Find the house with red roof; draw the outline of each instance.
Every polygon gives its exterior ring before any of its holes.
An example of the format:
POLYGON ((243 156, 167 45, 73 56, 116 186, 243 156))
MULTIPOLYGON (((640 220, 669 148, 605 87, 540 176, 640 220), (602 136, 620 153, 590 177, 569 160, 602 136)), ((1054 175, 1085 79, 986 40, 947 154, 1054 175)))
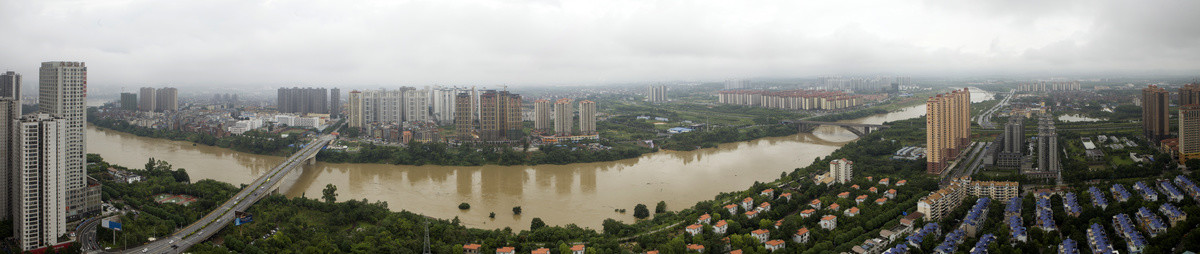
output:
POLYGON ((479 251, 482 246, 478 244, 467 244, 463 246, 464 252, 466 254, 475 254, 480 253, 479 251))
POLYGON ((875 200, 875 202, 877 205, 881 205, 885 204, 888 200, 887 198, 882 197, 880 198, 875 200))
POLYGON ((531 251, 531 254, 550 254, 550 250, 547 248, 541 248, 531 251))
POLYGON ((584 254, 586 249, 585 245, 580 244, 582 245, 573 245, 570 249, 572 253, 573 254, 584 254))
POLYGON ((807 243, 810 235, 808 230, 807 227, 804 227, 799 229, 793 237, 793 241, 799 243, 807 243))
POLYGON ((754 202, 753 198, 747 197, 741 202, 741 205, 744 210, 749 210, 753 208, 754 202))
POLYGON ((777 240, 771 240, 764 243, 765 247, 768 251, 773 251, 784 248, 785 246, 785 241, 776 239, 777 240))
POLYGON ((686 227, 685 230, 688 234, 693 235, 697 235, 701 233, 702 231, 702 225, 700 224, 693 224, 686 227))
POLYGON ((691 244, 687 245, 688 252, 696 252, 703 253, 705 249, 706 248, 702 245, 695 244, 691 244))
POLYGON ((728 210, 730 214, 736 214, 738 210, 737 209, 738 206, 735 204, 729 204, 723 207, 728 210))
POLYGON ((823 217, 819 223, 819 225, 823 228, 828 230, 832 230, 836 228, 836 221, 837 217, 832 215, 827 215, 823 217))
POLYGON ((838 198, 848 198, 850 194, 850 192, 842 192, 837 195, 838 198))
POLYGON ((792 198, 792 193, 788 192, 787 192, 780 194, 781 195, 777 198, 783 198, 790 202, 791 196, 792 198))
POLYGON ((709 224, 711 220, 711 218, 710 214, 706 214, 708 213, 702 215, 697 219, 697 223, 700 224, 709 224))
POLYGON ((801 211, 800 216, 802 216, 802 218, 806 218, 812 216, 815 212, 815 210, 813 209, 808 209, 801 211))
POLYGON ((758 229, 751 232, 751 235, 756 238, 761 242, 759 243, 764 243, 768 240, 769 234, 769 230, 762 229, 758 229))
POLYGON ((840 209, 840 205, 836 203, 834 203, 827 207, 828 210, 836 211, 839 211, 840 209))
POLYGON ((867 190, 870 191, 872 193, 878 193, 878 189, 875 187, 871 187, 867 190))
POLYGON ((771 204, 768 202, 764 202, 760 204, 756 210, 758 210, 761 212, 771 211, 770 210, 771 208, 771 204))
POLYGON ((860 195, 855 198, 855 202, 858 204, 860 204, 865 201, 868 197, 868 195, 860 195))
POLYGON ((815 199, 810 202, 810 206, 815 209, 817 209, 821 208, 821 202, 819 199, 815 199))
POLYGON ((727 222, 724 220, 719 220, 713 225, 713 229, 714 233, 719 234, 724 234, 727 232, 728 226, 727 222))
POLYGON ((890 178, 883 178, 885 179, 881 179, 878 183, 882 185, 886 186, 890 184, 890 178))
POLYGON ((502 247, 497 249, 496 249, 495 253, 498 254, 516 254, 516 249, 513 247, 502 247))
POLYGON ((906 185, 907 181, 905 180, 901 180, 897 181, 895 185, 898 186, 902 186, 906 185))
POLYGON ((770 189, 763 190, 759 195, 766 196, 769 198, 773 198, 774 196, 774 190, 769 188, 770 189))
POLYGON ((860 189, 860 186, 856 184, 855 184, 851 186, 851 188, 856 189, 860 189))
POLYGON ((890 199, 894 199, 896 197, 897 191, 894 189, 890 189, 885 192, 884 196, 890 199))
POLYGON ((751 219, 756 217, 759 212, 756 210, 751 210, 744 213, 746 216, 746 217, 751 219))
POLYGON ((847 209, 844 213, 844 214, 850 217, 853 217, 859 214, 859 208, 855 207, 851 207, 853 208, 847 209))

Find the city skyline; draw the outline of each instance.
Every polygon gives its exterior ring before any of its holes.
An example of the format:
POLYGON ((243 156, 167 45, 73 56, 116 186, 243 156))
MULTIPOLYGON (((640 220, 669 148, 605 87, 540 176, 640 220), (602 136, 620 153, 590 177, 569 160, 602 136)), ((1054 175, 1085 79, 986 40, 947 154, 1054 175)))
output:
POLYGON ((1198 9, 1199 2, 1066 1, 1049 5, 996 1, 973 4, 946 2, 879 2, 851 5, 843 3, 633 2, 594 3, 578 1, 445 2, 365 2, 350 4, 247 2, 219 6, 207 2, 74 4, 73 2, 5 2, 0 27, 12 32, 10 46, 0 50, 0 57, 12 60, 0 69, 34 74, 34 67, 18 63, 76 59, 104 67, 106 73, 92 77, 92 86, 113 88, 122 86, 227 87, 249 84, 279 86, 328 84, 341 87, 369 86, 383 84, 478 84, 522 86, 613 83, 672 80, 724 80, 732 78, 789 77, 849 73, 894 73, 920 76, 935 73, 1013 74, 1030 73, 1189 73, 1199 69, 1197 44, 1179 42, 1197 39, 1200 29, 1188 10, 1198 9), (67 40, 66 35, 85 36, 89 40, 67 40))

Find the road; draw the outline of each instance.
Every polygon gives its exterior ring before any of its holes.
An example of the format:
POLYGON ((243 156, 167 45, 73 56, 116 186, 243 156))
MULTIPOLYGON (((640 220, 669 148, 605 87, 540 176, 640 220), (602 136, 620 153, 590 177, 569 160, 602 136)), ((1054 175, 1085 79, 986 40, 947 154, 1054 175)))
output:
POLYGON ((323 135, 311 141, 300 150, 288 158, 282 163, 250 183, 230 199, 199 220, 167 237, 136 247, 128 249, 125 253, 181 253, 193 245, 204 241, 219 231, 233 220, 235 211, 243 211, 260 199, 270 194, 272 187, 293 169, 299 167, 335 137, 331 135, 323 135))
POLYGON ((1010 100, 1012 99, 1015 94, 1015 88, 1014 90, 1010 90, 1009 95, 1000 102, 995 105, 990 109, 984 112, 976 118, 979 126, 985 129, 996 129, 995 124, 990 121, 995 112, 1004 107, 1008 105, 1010 100))
POLYGON ((98 217, 94 217, 84 221, 83 223, 80 223, 75 232, 77 232, 77 242, 81 244, 81 248, 86 251, 100 251, 101 249, 96 239, 96 228, 100 223, 102 219, 98 217))

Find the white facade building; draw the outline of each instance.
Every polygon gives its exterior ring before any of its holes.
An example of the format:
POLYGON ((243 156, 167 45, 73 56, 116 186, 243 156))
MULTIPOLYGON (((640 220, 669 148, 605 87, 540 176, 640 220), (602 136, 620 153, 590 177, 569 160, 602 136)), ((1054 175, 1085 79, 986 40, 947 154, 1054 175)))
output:
POLYGON ((85 171, 86 158, 85 115, 85 106, 87 87, 87 66, 82 62, 43 62, 39 74, 39 113, 45 113, 62 118, 65 123, 65 162, 66 204, 70 209, 67 213, 67 217, 76 217, 85 206, 84 191, 86 186, 85 171))
POLYGON ((13 162, 20 167, 11 172, 14 180, 13 193, 13 232, 19 247, 23 250, 30 250, 58 243, 58 238, 67 232, 67 186, 69 173, 68 133, 70 121, 47 114, 36 114, 26 116, 13 122, 16 128, 13 135, 13 162))
POLYGON ((853 173, 853 161, 842 158, 830 162, 829 176, 833 178, 832 183, 850 183, 853 173))

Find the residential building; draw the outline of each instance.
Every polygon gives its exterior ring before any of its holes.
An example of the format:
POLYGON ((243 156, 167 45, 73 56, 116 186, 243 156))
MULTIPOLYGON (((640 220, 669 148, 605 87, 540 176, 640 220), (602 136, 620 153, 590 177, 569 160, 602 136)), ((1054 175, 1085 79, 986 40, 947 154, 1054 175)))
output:
POLYGON ((531 250, 531 254, 551 254, 549 248, 539 248, 532 251, 531 250))
POLYGON ((551 119, 551 105, 550 100, 540 99, 535 101, 534 102, 534 122, 535 124, 534 129, 540 131, 548 131, 552 130, 551 119))
POLYGON ((572 134, 573 124, 573 111, 571 106, 572 102, 571 99, 563 98, 557 100, 554 104, 554 133, 558 136, 569 136, 572 134))
POLYGON ((1181 210, 1173 205, 1169 203, 1163 203, 1160 207, 1160 212, 1167 216, 1169 222, 1172 227, 1176 226, 1180 222, 1184 222, 1187 218, 1186 213, 1181 210))
POLYGON ((748 87, 750 82, 748 80, 736 79, 728 79, 730 80, 725 80, 724 87, 725 90, 744 89, 748 87))
POLYGON ((762 196, 766 196, 769 199, 774 198, 774 189, 770 188, 769 188, 760 192, 761 197, 762 196))
POLYGON ((1097 187, 1093 186, 1088 189, 1089 195, 1091 197, 1093 206, 1103 209, 1106 209, 1108 202, 1103 193, 1097 187))
POLYGON ((749 210, 753 208, 753 198, 748 197, 744 199, 743 200, 741 203, 743 210, 749 210))
POLYGON ((1061 167, 1059 160, 1058 145, 1058 136, 1054 126, 1054 119, 1049 115, 1044 115, 1039 121, 1038 146, 1038 170, 1046 172, 1059 172, 1061 167))
POLYGON ((832 230, 836 228, 837 224, 837 217, 833 215, 826 215, 819 221, 819 225, 824 229, 828 230, 832 230))
POLYGON ((737 205, 735 204, 729 204, 723 207, 730 213, 728 214, 736 214, 737 212, 737 205))
POLYGON ((705 249, 706 248, 702 245, 696 244, 688 244, 686 247, 689 253, 690 252, 704 253, 705 249))
POLYGON ((455 99, 454 123, 457 133, 458 139, 462 141, 472 140, 478 138, 476 132, 478 128, 478 115, 474 114, 475 104, 474 96, 472 97, 473 92, 464 92, 457 93, 455 99))
POLYGON ((515 140, 521 137, 522 124, 521 111, 521 98, 519 94, 513 94, 506 91, 499 91, 489 90, 480 95, 480 106, 481 110, 480 121, 480 128, 481 138, 486 141, 492 141, 515 140))
POLYGON ((497 254, 516 254, 516 249, 513 247, 500 247, 502 248, 497 248, 495 252, 497 254))
POLYGON ((454 124, 457 107, 457 96, 461 91, 461 89, 440 87, 437 87, 432 90, 432 116, 434 121, 441 125, 450 125, 454 124))
POLYGON ((925 214, 927 221, 935 221, 939 220, 960 204, 966 193, 962 189, 969 183, 962 179, 954 179, 948 186, 938 190, 919 200, 918 204, 918 212, 925 214))
POLYGON ((310 113, 329 114, 329 101, 328 90, 324 88, 314 88, 310 87, 306 88, 292 87, 294 88, 279 88, 277 92, 277 108, 280 113, 288 113, 305 114, 310 113))
POLYGON ((1170 95, 1168 91, 1155 85, 1150 85, 1149 87, 1142 89, 1142 95, 1141 99, 1142 109, 1142 121, 1144 136, 1154 144, 1157 145, 1159 140, 1169 138, 1170 134, 1169 104, 1170 100, 1170 95))
POLYGON ((728 223, 724 220, 720 220, 713 224, 713 232, 716 234, 722 235, 726 233, 728 229, 728 223))
POLYGON ((851 207, 853 208, 847 209, 844 213, 845 215, 849 217, 854 217, 860 213, 860 209, 856 207, 851 207))
POLYGON ((693 224, 686 227, 685 230, 688 234, 693 235, 697 235, 701 233, 702 231, 702 227, 704 227, 700 224, 693 224))
POLYGON ((330 98, 328 102, 329 106, 328 114, 334 118, 342 118, 342 109, 341 94, 340 89, 335 87, 330 89, 330 98))
POLYGON ((584 100, 579 102, 579 115, 580 123, 579 132, 582 134, 591 134, 596 133, 596 114, 597 116, 596 107, 596 103, 592 101, 588 100, 584 100))
POLYGON ((647 100, 649 102, 655 103, 662 102, 667 102, 668 100, 667 93, 667 89, 665 85, 648 85, 647 100))
POLYGON ((479 251, 482 246, 478 244, 465 244, 467 245, 463 245, 464 253, 465 254, 476 254, 480 253, 479 251))
POLYGON ((1200 104, 1190 104, 1181 106, 1178 111, 1179 116, 1178 120, 1179 128, 1178 146, 1179 152, 1178 157, 1181 163, 1185 162, 1190 159, 1200 159, 1200 104))
POLYGON ((145 112, 152 112, 156 111, 156 107, 157 105, 155 99, 157 98, 157 94, 155 88, 149 87, 143 87, 139 89, 138 97, 139 99, 138 106, 138 110, 145 112))
POLYGON ((1089 246, 1092 250, 1092 253, 1115 253, 1112 245, 1110 241, 1107 237, 1104 229, 1101 225, 1097 223, 1093 223, 1086 231, 1089 246))
POLYGON ((68 135, 70 121, 44 113, 27 115, 12 122, 16 129, 12 135, 13 164, 20 167, 12 172, 13 180, 12 197, 19 197, 12 200, 12 220, 22 222, 13 224, 13 235, 20 250, 30 250, 57 244, 60 237, 67 233, 69 166, 68 135))
POLYGON ((969 144, 970 130, 970 92, 965 88, 961 90, 955 90, 950 93, 937 95, 927 100, 926 150, 927 166, 927 173, 934 174, 941 174, 951 160, 959 156, 960 152, 969 144))
POLYGON ((15 138, 14 134, 17 130, 15 121, 19 119, 22 109, 20 92, 21 76, 10 71, 0 75, 0 145, 0 165, 0 220, 10 220, 11 205, 18 196, 14 195, 18 190, 12 185, 18 184, 15 180, 21 165, 14 164, 13 142, 15 138))
POLYGON ((771 204, 768 202, 764 202, 762 203, 755 209, 761 212, 771 211, 771 204))
POLYGON ((178 92, 176 88, 166 87, 164 88, 160 88, 155 91, 156 95, 155 102, 155 112, 159 112, 174 111, 178 110, 178 92))
POLYGON ((40 69, 39 84, 39 112, 63 118, 65 122, 65 159, 66 206, 68 221, 82 219, 80 211, 85 206, 84 191, 86 184, 85 158, 86 148, 85 128, 87 124, 85 120, 85 107, 87 87, 87 68, 84 62, 43 62, 40 69))
POLYGON ((413 89, 405 89, 403 95, 404 97, 402 103, 404 104, 403 108, 404 122, 426 122, 433 121, 429 113, 429 106, 430 102, 429 98, 430 94, 428 88, 419 90, 413 89))
POLYGON ((1002 148, 997 155, 995 164, 1000 167, 1008 169, 1019 169, 1021 165, 1025 148, 1025 134, 1023 120, 1020 116, 1014 116, 1009 118, 1009 122, 1005 124, 1004 129, 1002 148))
POLYGON ((363 110, 364 104, 363 97, 361 92, 357 90, 351 90, 348 95, 348 109, 347 107, 348 123, 349 127, 356 128, 360 128, 364 127, 364 114, 363 110))
POLYGON ((834 183, 841 183, 845 184, 850 182, 853 174, 853 161, 843 158, 841 159, 831 160, 830 165, 829 176, 832 177, 834 183))
POLYGON ((768 240, 770 235, 770 231, 765 229, 758 229, 751 232, 751 236, 757 239, 760 243, 764 243, 768 240))
POLYGON ((584 254, 586 249, 585 245, 579 244, 577 245, 573 245, 570 249, 572 253, 573 254, 584 254))
POLYGON ((777 240, 770 240, 764 243, 764 247, 769 251, 773 251, 784 248, 786 243, 784 242, 786 241, 775 239, 777 240))
POLYGON ((970 191, 971 195, 983 197, 989 197, 997 200, 1006 201, 1018 196, 1020 190, 1018 182, 1002 181, 972 181, 970 185, 970 191))
POLYGON ((121 93, 120 106, 121 110, 134 111, 138 110, 138 101, 136 93, 121 93))
POLYGON ((1195 83, 1191 83, 1183 86, 1178 90, 1179 96, 1179 103, 1176 105, 1182 106, 1194 104, 1200 104, 1200 84, 1195 83))

